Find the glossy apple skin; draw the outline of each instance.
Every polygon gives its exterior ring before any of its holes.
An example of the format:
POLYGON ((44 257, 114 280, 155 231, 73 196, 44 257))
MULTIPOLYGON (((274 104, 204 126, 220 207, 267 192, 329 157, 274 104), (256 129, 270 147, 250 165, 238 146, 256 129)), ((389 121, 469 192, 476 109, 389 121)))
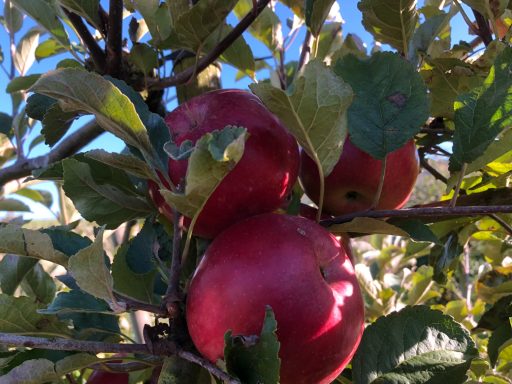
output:
MULTIPOLYGON (((362 211, 370 208, 378 188, 381 173, 382 161, 374 158, 356 147, 347 139, 344 145, 341 157, 331 173, 325 179, 325 189, 323 211, 333 215, 341 215, 353 212, 362 211)), ((413 190, 420 169, 418 154, 413 139, 402 147, 388 155, 383 188, 377 209, 397 209, 405 205, 413 190)), ((301 155, 301 163, 300 178, 306 193, 310 199, 317 203, 319 199, 319 178, 317 169, 312 159, 303 151, 301 155)))
POLYGON ((187 299, 186 313, 189 332, 196 347, 212 363, 223 357, 224 333, 231 329, 234 335, 260 335, 266 306, 271 305, 276 317, 281 361, 280 384, 319 384, 329 383, 336 378, 353 356, 362 335, 364 318, 363 302, 353 267, 343 248, 331 234, 313 221, 300 217, 275 214, 262 214, 237 223, 223 232, 211 243, 192 280, 187 299))
MULTIPOLYGON (((222 129, 228 125, 245 127, 249 134, 244 153, 240 161, 224 179, 212 195, 201 213, 194 230, 195 235, 212 238, 230 225, 247 217, 277 209, 286 199, 298 176, 300 157, 297 143, 271 112, 267 110, 258 98, 251 93, 241 90, 216 90, 191 99, 168 114, 165 119, 175 143, 179 145, 186 140, 196 141, 206 133, 222 129)), ((176 161, 169 158, 169 176, 175 185, 180 184, 185 177, 188 164, 187 160, 176 161)), ((150 184, 150 194, 158 207, 171 220, 173 210, 163 202, 155 184, 150 184)))
POLYGON ((95 370, 90 376, 87 381, 87 384, 129 384, 129 373, 117 373, 109 372, 105 371, 95 370))

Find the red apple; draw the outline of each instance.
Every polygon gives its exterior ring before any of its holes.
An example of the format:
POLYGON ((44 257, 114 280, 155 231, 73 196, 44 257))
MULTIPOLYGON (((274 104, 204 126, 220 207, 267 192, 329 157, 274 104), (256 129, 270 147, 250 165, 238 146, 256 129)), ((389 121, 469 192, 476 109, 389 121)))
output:
POLYGON ((363 301, 352 265, 345 251, 333 235, 318 224, 305 218, 270 213, 251 217, 232 226, 223 232, 211 243, 192 280, 188 294, 186 312, 188 328, 195 346, 212 363, 223 357, 224 335, 230 329, 234 335, 252 335, 260 333, 267 304, 273 308, 277 322, 277 335, 280 342, 281 384, 306 384, 329 383, 336 378, 353 356, 362 335, 364 318, 363 301))
POLYGON ((115 372, 117 373, 98 370, 95 370, 90 376, 87 381, 87 384, 129 384, 129 374, 127 373, 115 372))
MULTIPOLYGON (((166 122, 175 143, 179 145, 186 140, 196 141, 206 133, 222 129, 228 125, 245 127, 249 134, 243 157, 217 188, 203 209, 196 224, 194 235, 211 238, 232 224, 247 217, 275 210, 283 203, 294 184, 298 174, 300 158, 297 143, 271 112, 267 110, 258 98, 249 92, 238 90, 217 90, 198 96, 181 105, 166 116, 166 122)), ((185 178, 188 160, 177 161, 169 159, 169 175, 173 183, 177 185, 185 178)), ((162 213, 171 219, 173 210, 165 204, 154 183, 150 187, 150 194, 162 213)))
MULTIPOLYGON (((325 189, 323 210, 327 213, 334 215, 341 215, 353 212, 362 211, 370 208, 377 192, 382 168, 382 161, 376 159, 359 149, 347 138, 344 145, 342 153, 338 162, 331 173, 325 179, 325 189)), ((386 172, 382 191, 377 209, 392 209, 401 208, 407 201, 411 194, 419 172, 419 158, 413 139, 402 147, 388 155, 386 163, 386 172)), ((316 204, 319 200, 319 178, 317 168, 313 161, 306 153, 302 151, 300 178, 306 193, 316 204)))

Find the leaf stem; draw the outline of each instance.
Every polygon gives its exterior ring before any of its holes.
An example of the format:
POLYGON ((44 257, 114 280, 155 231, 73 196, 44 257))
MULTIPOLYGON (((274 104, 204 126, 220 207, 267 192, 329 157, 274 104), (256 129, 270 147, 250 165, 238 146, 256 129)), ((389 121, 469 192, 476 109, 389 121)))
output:
POLYGON ((371 206, 370 209, 373 210, 377 208, 379 203, 382 192, 385 179, 386 170, 387 164, 387 153, 382 161, 381 170, 378 187, 371 206))
POLYGON ((58 195, 59 203, 59 221, 61 225, 67 225, 69 219, 67 213, 66 206, 65 202, 66 196, 63 189, 62 183, 57 182, 58 195))
POLYGON ((179 308, 176 304, 181 298, 180 296, 179 287, 181 268, 181 264, 182 256, 180 252, 181 241, 182 237, 183 217, 176 209, 174 209, 173 222, 173 236, 172 253, 171 266, 169 272, 169 280, 167 290, 163 300, 162 306, 166 309, 170 317, 176 317, 179 312, 179 308))
POLYGON ((461 169, 459 178, 452 198, 449 205, 450 208, 454 208, 456 204, 463 180, 467 167, 467 163, 464 163, 461 169))
POLYGON ((501 225, 509 234, 510 235, 512 235, 512 226, 511 226, 503 219, 496 214, 489 214, 489 218, 490 217, 501 225))

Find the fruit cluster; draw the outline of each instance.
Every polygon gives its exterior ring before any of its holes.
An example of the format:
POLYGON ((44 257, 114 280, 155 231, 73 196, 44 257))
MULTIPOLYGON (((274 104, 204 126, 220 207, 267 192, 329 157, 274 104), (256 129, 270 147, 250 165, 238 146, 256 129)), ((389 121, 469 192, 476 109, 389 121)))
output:
MULTIPOLYGON (((199 352, 214 363, 224 355, 224 334, 230 329, 233 335, 255 335, 260 334, 266 307, 270 305, 276 317, 281 363, 280 380, 281 384, 314 383, 329 383, 337 377, 353 356, 362 334, 364 321, 363 301, 348 252, 349 243, 339 241, 321 226, 308 218, 271 213, 284 204, 300 173, 302 184, 306 193, 313 201, 318 202, 318 174, 312 160, 303 153, 301 157, 297 143, 278 119, 265 108, 258 98, 248 92, 237 90, 219 90, 196 97, 168 114, 166 120, 173 141, 179 146, 186 140, 194 142, 206 133, 232 126, 246 127, 249 136, 241 160, 219 185, 202 210, 194 228, 194 235, 214 239, 199 265, 188 289, 186 316, 190 336, 199 352)), ((326 180, 325 213, 336 215, 370 208, 379 183, 382 164, 354 146, 347 139, 340 160, 326 180)), ((378 208, 397 208, 405 203, 414 185, 419 169, 415 146, 412 142, 388 156, 387 169, 378 208)), ((184 182, 187 170, 187 160, 169 159, 169 177, 176 186, 184 182)), ((150 188, 150 194, 162 213, 172 220, 172 208, 166 204, 154 183, 150 188)))

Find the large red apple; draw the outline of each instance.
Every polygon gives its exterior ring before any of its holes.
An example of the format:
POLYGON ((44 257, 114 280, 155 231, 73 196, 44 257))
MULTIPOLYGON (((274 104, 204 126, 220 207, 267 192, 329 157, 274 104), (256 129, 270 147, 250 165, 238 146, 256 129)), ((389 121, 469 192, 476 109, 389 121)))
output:
MULTIPOLYGON (((325 179, 325 189, 323 211, 333 215, 340 215, 365 210, 371 207, 378 189, 382 166, 382 161, 376 159, 354 146, 348 138, 344 144, 343 150, 339 160, 332 171, 325 179)), ((413 139, 402 147, 388 155, 386 162, 386 170, 383 187, 377 209, 392 209, 401 208, 407 201, 411 194, 419 172, 419 158, 413 139)), ((300 178, 306 193, 316 204, 319 200, 319 178, 316 166, 312 159, 303 151, 301 157, 301 165, 300 178)))
POLYGON ((267 304, 273 308, 277 322, 277 335, 280 342, 281 384, 306 384, 329 383, 336 378, 353 356, 361 337, 364 319, 363 302, 353 267, 343 248, 331 234, 313 221, 300 217, 272 214, 262 214, 237 223, 223 232, 211 243, 192 280, 188 294, 186 312, 188 328, 195 346, 205 357, 214 362, 223 357, 224 335, 230 329, 234 335, 252 335, 260 333, 267 304))
MULTIPOLYGON (((196 141, 206 133, 222 129, 228 125, 245 127, 249 134, 243 157, 217 188, 208 201, 199 217, 193 233, 203 237, 211 238, 230 225, 242 219, 258 214, 275 210, 283 203, 294 184, 298 174, 300 158, 297 143, 271 112, 267 110, 258 98, 249 92, 238 90, 217 90, 198 96, 183 104, 168 114, 165 119, 174 142, 179 145, 186 140, 196 141)), ((177 161, 169 159, 169 176, 175 185, 182 183, 186 175, 188 160, 177 161)), ((164 203, 156 184, 150 184, 150 193, 155 203, 168 218, 172 218, 172 209, 164 203)))

